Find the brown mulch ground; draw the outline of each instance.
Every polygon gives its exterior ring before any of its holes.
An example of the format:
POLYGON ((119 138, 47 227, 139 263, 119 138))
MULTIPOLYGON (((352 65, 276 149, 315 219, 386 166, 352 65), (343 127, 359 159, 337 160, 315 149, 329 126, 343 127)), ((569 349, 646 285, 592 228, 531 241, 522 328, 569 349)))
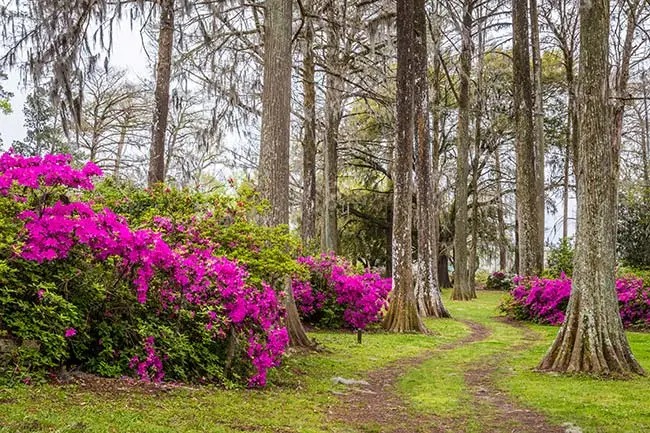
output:
POLYGON ((140 394, 157 396, 179 389, 197 389, 182 384, 146 382, 132 378, 120 378, 122 379, 100 377, 95 375, 78 371, 60 372, 50 379, 50 383, 57 385, 72 385, 77 387, 81 391, 89 392, 102 395, 107 395, 140 394))
MULTIPOLYGON (((444 432, 457 433, 465 430, 464 419, 443 418, 415 412, 396 390, 399 377, 411 368, 427 360, 434 352, 428 352, 420 356, 396 362, 370 373, 366 378, 370 385, 356 388, 351 387, 347 393, 340 396, 338 403, 329 408, 329 419, 344 424, 354 431, 364 432, 369 431, 387 433, 427 432, 432 433, 444 432)), ((542 414, 518 406, 508 395, 497 389, 492 377, 504 355, 500 355, 486 360, 480 366, 465 373, 465 380, 472 395, 473 404, 476 410, 474 415, 485 433, 527 432, 544 433, 564 433, 564 428, 550 425, 542 414)), ((461 346, 486 339, 491 331, 482 325, 471 321, 463 321, 471 330, 470 335, 458 341, 440 346, 436 351, 452 350, 461 346)), ((537 340, 536 333, 525 327, 521 327, 526 340, 537 340)), ((524 346, 513 349, 521 350, 524 346)))

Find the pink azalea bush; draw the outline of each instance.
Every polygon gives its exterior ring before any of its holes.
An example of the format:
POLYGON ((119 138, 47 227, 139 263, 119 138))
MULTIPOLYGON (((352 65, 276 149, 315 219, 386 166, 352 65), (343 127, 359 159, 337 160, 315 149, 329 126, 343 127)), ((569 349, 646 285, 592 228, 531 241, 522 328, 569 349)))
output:
MULTIPOLYGON (((510 297, 501 304, 501 310, 510 317, 519 320, 528 320, 543 324, 560 325, 564 321, 571 290, 571 280, 563 272, 558 279, 551 279, 535 277, 530 278, 518 277, 514 279, 515 288, 510 292, 510 297)), ((616 289, 621 317, 625 327, 650 327, 650 288, 645 286, 643 280, 632 276, 616 279, 616 289)))
POLYGON ((371 324, 379 321, 388 302, 388 296, 391 289, 391 280, 383 278, 378 274, 368 271, 361 273, 356 273, 351 264, 343 259, 332 254, 327 255, 323 254, 319 257, 300 257, 298 262, 308 267, 311 274, 310 280, 295 278, 292 285, 296 302, 303 319, 309 324, 330 327, 346 327, 363 330, 371 324))
MULTIPOLYGON (((9 152, 0 156, 0 197, 8 204, 14 203, 0 226, 0 230, 15 230, 20 243, 0 259, 0 265, 5 263, 38 271, 29 262, 54 271, 57 279, 64 269, 66 285, 72 287, 63 293, 38 287, 32 296, 35 311, 51 305, 66 309, 65 317, 77 318, 78 324, 62 322, 61 338, 82 337, 74 352, 77 360, 118 375, 120 362, 126 362, 144 380, 160 381, 170 366, 174 378, 191 379, 208 374, 217 379, 223 374, 208 365, 188 365, 188 358, 198 363, 224 363, 230 335, 247 343, 242 349, 255 370, 248 383, 253 386, 264 386, 268 369, 278 366, 288 341, 286 330, 281 324, 284 312, 279 299, 272 287, 262 281, 250 283, 246 266, 218 254, 219 244, 200 236, 200 231, 161 217, 153 217, 149 228, 133 230, 125 218, 91 200, 82 201, 79 191, 95 189, 93 178, 101 175, 101 170, 91 162, 79 170, 72 168, 70 155, 52 155, 28 158, 9 152), (111 279, 111 285, 98 287, 97 280, 83 287, 80 282, 94 271, 111 279), (141 334, 143 343, 133 348, 133 334, 141 334), (82 316, 96 320, 95 324, 81 321, 82 316), (132 295, 136 305, 128 304, 132 295), (191 346, 197 341, 204 342, 199 346, 191 346)), ((5 320, 0 319, 0 328, 23 338, 42 331, 48 324, 35 322, 31 327, 17 327, 13 318, 26 313, 17 311, 30 290, 0 306, 5 320)), ((50 364, 72 361, 73 354, 52 346, 50 364)), ((10 291, 0 273, 0 291, 10 291)), ((48 338, 55 347, 57 339, 48 338)))

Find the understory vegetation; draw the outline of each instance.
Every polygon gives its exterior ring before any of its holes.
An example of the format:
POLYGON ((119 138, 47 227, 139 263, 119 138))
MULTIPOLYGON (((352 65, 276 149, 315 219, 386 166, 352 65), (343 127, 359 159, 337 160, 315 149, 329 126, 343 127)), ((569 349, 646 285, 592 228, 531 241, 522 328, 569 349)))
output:
MULTIPOLYGON (((270 385, 263 391, 186 386, 149 392, 124 384, 121 392, 81 385, 33 387, 22 385, 0 391, 0 431, 4 433, 24 431, 99 432, 111 431, 148 433, 174 430, 180 432, 208 431, 230 433, 244 430, 258 432, 297 431, 310 433, 355 431, 352 427, 328 418, 328 410, 337 404, 337 393, 354 392, 342 385, 331 383, 334 376, 363 379, 368 372, 427 352, 432 355, 423 363, 410 369, 399 379, 398 388, 413 416, 436 415, 447 425, 456 425, 459 432, 479 432, 486 422, 478 412, 464 374, 495 357, 498 361, 492 374, 501 399, 512 399, 526 408, 538 410, 554 424, 572 423, 581 427, 584 432, 617 433, 649 430, 646 392, 650 379, 642 378, 633 381, 597 380, 579 375, 570 377, 536 373, 532 371, 557 332, 554 326, 531 325, 527 331, 496 319, 494 313, 504 293, 482 291, 474 303, 446 301, 455 319, 425 320, 431 335, 394 335, 377 332, 366 334, 363 345, 358 345, 350 333, 323 331, 309 333, 329 350, 317 354, 288 356, 281 367, 270 374, 270 385), (440 347, 468 337, 471 330, 460 320, 469 320, 487 327, 491 333, 484 339, 446 350, 440 347)), ((650 333, 628 333, 634 351, 643 366, 650 367, 650 333)), ((369 424, 366 431, 389 431, 397 427, 369 424)))
POLYGON ((0 155, 0 292, 0 337, 3 343, 0 354, 0 382, 9 384, 38 382, 68 369, 78 369, 108 377, 133 376, 145 381, 170 381, 232 384, 247 382, 251 386, 265 386, 268 369, 278 366, 289 340, 283 322, 284 278, 291 278, 302 313, 310 324, 336 328, 347 327, 361 330, 380 319, 391 284, 376 273, 355 268, 345 260, 332 255, 319 257, 303 256, 299 241, 284 227, 267 228, 254 223, 254 214, 265 210, 248 187, 207 194, 161 186, 151 189, 115 185, 108 180, 95 187, 94 180, 101 176, 101 170, 91 162, 80 169, 72 168, 70 156, 54 155, 27 158, 10 152, 0 155))

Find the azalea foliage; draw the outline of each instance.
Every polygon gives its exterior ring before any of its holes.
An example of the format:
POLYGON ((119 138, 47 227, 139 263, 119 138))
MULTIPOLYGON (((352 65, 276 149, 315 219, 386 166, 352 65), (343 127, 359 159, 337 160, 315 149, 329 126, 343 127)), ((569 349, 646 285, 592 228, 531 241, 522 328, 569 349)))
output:
MULTIPOLYGON (((168 366, 175 372, 172 376, 191 379, 194 374, 217 374, 208 367, 187 367, 185 353, 165 353, 165 341, 175 334, 171 328, 187 333, 183 340, 186 345, 194 338, 208 339, 203 348, 207 357, 216 352, 228 352, 222 348, 232 335, 245 341, 245 352, 254 367, 254 373, 249 380, 250 385, 265 385, 267 370, 278 365, 288 341, 286 330, 280 323, 284 312, 276 292, 266 282, 248 283, 249 274, 244 266, 217 253, 219 244, 198 236, 199 232, 161 217, 152 218, 152 228, 132 229, 125 218, 91 200, 82 200, 81 190, 94 190, 93 178, 101 175, 101 169, 89 162, 81 170, 73 169, 70 156, 56 155, 26 158, 8 151, 0 157, 0 196, 14 202, 15 215, 4 215, 6 225, 14 228, 19 242, 1 261, 8 274, 16 275, 11 268, 32 262, 48 267, 50 263, 64 266, 73 262, 112 274, 113 285, 98 288, 98 298, 88 305, 75 304, 74 283, 62 292, 54 285, 34 285, 33 302, 44 307, 58 302, 66 305, 67 311, 61 339, 52 338, 52 345, 62 345, 49 364, 69 362, 73 356, 89 361, 93 351, 106 356, 103 346, 110 345, 109 356, 117 364, 127 356, 129 365, 143 380, 162 380, 168 366), (101 329, 113 326, 105 319, 112 317, 116 288, 127 286, 138 305, 123 305, 129 296, 122 294, 117 303, 141 329, 123 329, 122 335, 101 329), (102 319, 96 323, 82 322, 80 313, 86 309, 86 318, 98 316, 102 319), (133 340, 133 334, 140 335, 139 349, 124 344, 133 340), (224 343, 211 348, 209 341, 224 343), (64 350, 69 342, 74 350, 64 350), (75 339, 84 340, 75 346, 75 339), (190 236, 176 236, 179 232, 190 236), (105 311, 96 315, 98 308, 105 311)), ((18 338, 38 337, 13 324, 12 319, 29 294, 22 292, 3 304, 7 319, 0 321, 0 328, 18 338)), ((10 290, 0 274, 0 290, 9 295, 10 290)), ((200 353, 192 353, 192 360, 198 363, 205 362, 200 353)), ((186 351, 179 342, 171 352, 186 351)), ((79 281, 84 273, 77 268, 79 281)))

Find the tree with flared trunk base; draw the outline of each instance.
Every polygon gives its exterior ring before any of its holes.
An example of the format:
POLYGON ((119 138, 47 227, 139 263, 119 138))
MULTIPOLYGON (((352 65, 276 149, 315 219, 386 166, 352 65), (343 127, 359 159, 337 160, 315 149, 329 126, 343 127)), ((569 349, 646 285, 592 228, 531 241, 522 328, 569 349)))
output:
POLYGON ((577 188, 578 214, 572 291, 567 309, 566 318, 553 344, 538 367, 542 371, 580 372, 598 375, 616 375, 645 374, 631 352, 620 317, 615 286, 616 242, 617 197, 619 149, 611 144, 608 75, 609 0, 582 0, 580 10, 580 60, 578 104, 581 115, 576 172, 577 188))
MULTIPOLYGON (((262 98, 262 120, 260 154, 260 161, 258 171, 260 196, 271 204, 270 212, 262 217, 262 224, 273 226, 289 223, 289 179, 291 68, 292 0, 267 0, 265 9, 264 62, 264 84, 262 98)), ((301 324, 290 284, 285 282, 286 295, 286 324, 291 347, 313 347, 301 324)))
POLYGON ((467 235, 468 208, 468 174, 469 170, 468 163, 469 148, 470 88, 472 31, 472 12, 473 0, 465 0, 463 4, 462 41, 460 60, 458 104, 458 141, 457 164, 455 188, 454 246, 454 285, 452 296, 452 300, 469 300, 473 298, 471 286, 469 280, 467 235))
POLYGON ((531 77, 528 22, 528 0, 513 0, 512 5, 513 38, 513 107, 515 126, 516 177, 516 189, 518 232, 519 274, 524 276, 539 275, 543 268, 543 244, 540 240, 540 213, 538 197, 538 159, 543 156, 536 153, 535 128, 533 117, 534 103, 531 77))
POLYGON ((411 228, 412 224, 412 199, 414 112, 414 92, 413 88, 414 74, 413 50, 415 34, 414 29, 414 0, 397 0, 397 53, 396 138, 393 160, 393 177, 394 191, 392 253, 392 280, 393 288, 390 305, 383 323, 384 329, 393 332, 426 332, 425 328, 418 313, 413 285, 411 228))
POLYGON ((437 215, 434 210, 437 205, 436 192, 434 185, 434 171, 438 168, 433 166, 432 145, 429 129, 429 108, 427 66, 426 19, 425 0, 414 0, 414 29, 415 33, 414 58, 414 72, 415 76, 414 89, 414 133, 417 152, 415 160, 416 174, 418 252, 417 267, 416 296, 418 311, 425 316, 441 318, 450 316, 449 312, 444 307, 438 282, 437 269, 438 233, 436 221, 437 215))

